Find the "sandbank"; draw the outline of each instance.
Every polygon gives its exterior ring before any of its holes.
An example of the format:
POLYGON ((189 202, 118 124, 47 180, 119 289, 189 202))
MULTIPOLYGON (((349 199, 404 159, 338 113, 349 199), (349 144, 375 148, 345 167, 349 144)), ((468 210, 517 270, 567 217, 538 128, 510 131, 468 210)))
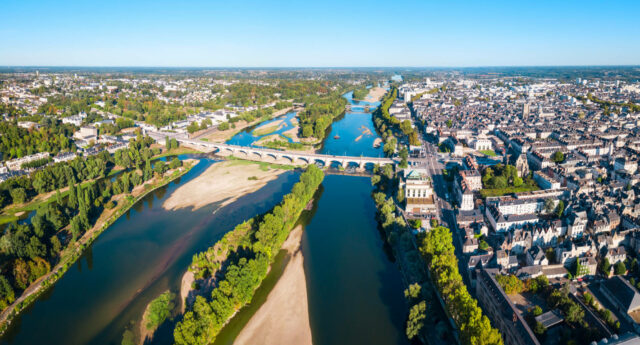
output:
POLYGON ((306 281, 303 263, 304 259, 301 251, 302 227, 298 225, 291 233, 283 245, 283 249, 287 250, 291 256, 282 275, 268 296, 266 301, 252 317, 237 337, 234 344, 239 345, 259 343, 263 345, 312 345, 312 338, 309 317, 306 281))

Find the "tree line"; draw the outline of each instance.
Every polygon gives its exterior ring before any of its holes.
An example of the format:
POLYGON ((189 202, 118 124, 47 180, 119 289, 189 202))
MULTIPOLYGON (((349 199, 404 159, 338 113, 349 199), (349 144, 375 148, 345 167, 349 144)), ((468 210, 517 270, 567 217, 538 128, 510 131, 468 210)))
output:
POLYGON ((368 95, 369 91, 366 87, 367 86, 364 86, 354 89, 352 97, 352 99, 357 100, 364 100, 367 95, 368 95))
POLYGON ((458 270, 458 261, 455 255, 451 230, 442 226, 436 226, 429 231, 420 235, 420 250, 429 267, 433 281, 440 293, 451 316, 459 329, 462 343, 471 345, 484 344, 503 344, 503 340, 498 330, 492 327, 488 318, 482 311, 477 302, 469 293, 458 270))
POLYGON ((411 126, 411 121, 407 120, 401 121, 389 113, 390 108, 397 97, 398 93, 398 89, 393 85, 390 90, 383 98, 380 106, 373 113, 374 125, 377 131, 381 136, 384 142, 383 150, 386 156, 392 156, 396 150, 399 138, 403 136, 407 137, 410 144, 413 145, 420 145, 418 134, 411 126))
POLYGON ((176 344, 211 344, 225 324, 235 312, 251 301, 255 291, 266 276, 271 261, 295 224, 301 212, 312 198, 323 179, 324 173, 314 165, 310 165, 300 176, 300 181, 294 185, 291 192, 283 197, 282 202, 267 213, 239 225, 216 244, 205 252, 194 255, 190 269, 198 279, 216 279, 216 286, 209 297, 197 296, 192 308, 185 313, 183 319, 174 327, 174 340, 176 344))
MULTIPOLYGON (((28 221, 22 223, 14 222, 7 225, 0 238, 0 260, 4 263, 0 274, 0 307, 4 308, 15 300, 15 296, 40 277, 46 274, 60 259, 64 250, 72 245, 88 230, 92 227, 105 209, 110 209, 116 206, 113 197, 120 194, 128 193, 135 187, 150 179, 155 175, 162 176, 170 167, 175 168, 182 164, 176 157, 168 166, 163 162, 157 161, 152 169, 148 158, 139 170, 135 163, 130 165, 133 169, 123 172, 113 181, 106 178, 107 164, 104 154, 95 157, 79 158, 67 164, 56 164, 29 176, 10 180, 2 184, 3 192, 9 187, 9 192, 14 199, 16 190, 26 194, 25 189, 29 187, 29 192, 44 192, 56 190, 56 194, 42 204, 28 221)), ((135 157, 143 156, 140 151, 148 149, 149 140, 141 139, 132 141, 129 148, 119 150, 120 156, 135 157)))
POLYGON ((48 152, 54 155, 63 151, 70 151, 75 150, 75 144, 67 138, 72 136, 75 129, 74 125, 63 124, 56 120, 48 118, 41 120, 42 127, 38 128, 27 129, 20 127, 14 122, 10 122, 6 121, 0 122, 0 152, 3 160, 8 160, 25 156, 41 152, 48 152))
POLYGON ((330 95, 319 98, 307 103, 306 107, 302 112, 298 113, 298 118, 300 119, 301 137, 306 138, 313 137, 321 140, 325 138, 327 128, 332 124, 334 120, 344 112, 347 101, 338 93, 335 93, 330 95))

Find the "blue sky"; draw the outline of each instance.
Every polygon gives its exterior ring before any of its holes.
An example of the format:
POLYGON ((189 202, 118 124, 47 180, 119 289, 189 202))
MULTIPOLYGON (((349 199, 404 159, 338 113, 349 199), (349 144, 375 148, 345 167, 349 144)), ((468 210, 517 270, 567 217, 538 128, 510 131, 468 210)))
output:
POLYGON ((490 66, 538 65, 640 65, 640 1, 571 0, 541 1, 360 1, 248 1, 238 0, 216 1, 52 1, 0 0, 0 65, 105 66, 283 67, 316 66, 490 66))

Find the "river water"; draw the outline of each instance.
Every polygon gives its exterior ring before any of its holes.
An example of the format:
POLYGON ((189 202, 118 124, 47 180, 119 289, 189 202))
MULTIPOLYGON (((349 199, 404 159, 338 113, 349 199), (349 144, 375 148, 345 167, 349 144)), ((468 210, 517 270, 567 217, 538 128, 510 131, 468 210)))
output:
MULTIPOLYGON (((99 237, 78 262, 38 301, 15 320, 10 329, 0 342, 6 344, 119 344, 124 330, 132 327, 150 301, 166 289, 178 291, 181 277, 194 254, 207 248, 238 223, 273 207, 297 180, 297 172, 287 172, 260 190, 244 197, 220 210, 214 205, 195 210, 166 211, 161 207, 163 201, 180 185, 199 175, 215 161, 203 157, 197 166, 179 180, 147 196, 99 237)), ((404 325, 406 312, 400 275, 385 247, 375 220, 375 207, 370 195, 372 189, 369 177, 327 175, 312 211, 303 223, 305 227, 303 239, 310 319, 314 344, 405 344, 404 325)), ((324 153, 378 156, 382 151, 372 146, 376 136, 370 114, 353 112, 346 114, 331 126, 329 136, 320 151, 324 153)), ((160 329, 153 343, 172 344, 171 328, 166 326, 160 329)), ((252 143, 244 134, 245 146, 252 143)), ((285 118, 288 124, 293 115, 287 114, 285 118)))

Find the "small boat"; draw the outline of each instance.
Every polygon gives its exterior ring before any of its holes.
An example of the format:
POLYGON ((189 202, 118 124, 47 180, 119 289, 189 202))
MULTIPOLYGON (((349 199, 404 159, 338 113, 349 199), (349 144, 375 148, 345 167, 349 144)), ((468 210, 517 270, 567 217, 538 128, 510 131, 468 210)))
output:
POLYGON ((335 135, 333 138, 337 140, 338 139, 340 139, 340 136, 339 135, 335 135))

